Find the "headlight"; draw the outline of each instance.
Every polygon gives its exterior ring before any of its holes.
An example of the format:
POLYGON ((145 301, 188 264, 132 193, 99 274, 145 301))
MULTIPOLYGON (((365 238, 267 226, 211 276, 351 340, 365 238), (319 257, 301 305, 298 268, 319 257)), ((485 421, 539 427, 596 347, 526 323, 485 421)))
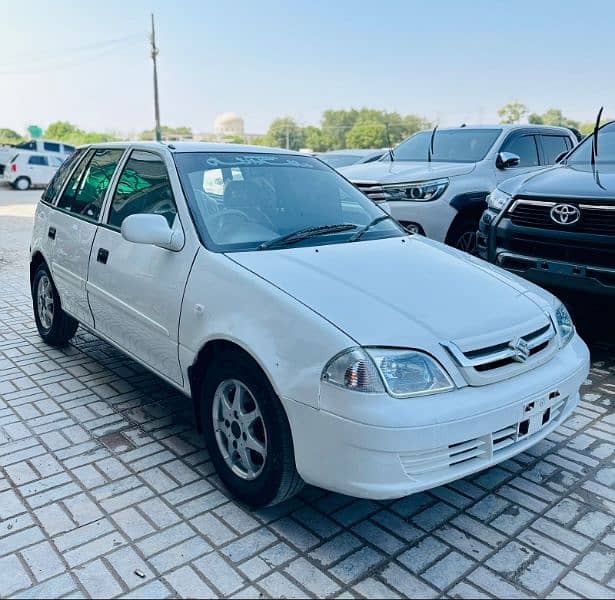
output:
POLYGON ((450 182, 447 178, 427 181, 384 185, 382 186, 386 200, 391 201, 428 201, 435 200, 443 194, 450 182))
POLYGON ((557 325, 562 342, 562 346, 568 343, 574 335, 575 329, 572 319, 568 311, 564 305, 560 303, 555 312, 556 320, 557 325))
POLYGON ((500 211, 507 205, 511 198, 510 195, 496 188, 487 196, 487 203, 489 208, 496 211, 500 211))
POLYGON ((352 348, 334 357, 327 365, 323 371, 322 379, 339 386, 357 391, 368 392, 388 392, 391 396, 399 398, 438 393, 452 390, 454 386, 449 376, 435 359, 424 353, 412 350, 380 348, 352 348))

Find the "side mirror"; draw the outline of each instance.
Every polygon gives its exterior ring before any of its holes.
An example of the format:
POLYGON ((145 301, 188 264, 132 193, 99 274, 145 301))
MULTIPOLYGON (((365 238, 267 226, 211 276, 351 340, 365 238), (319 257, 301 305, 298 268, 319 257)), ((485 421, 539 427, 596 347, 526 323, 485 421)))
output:
POLYGON ((520 163, 520 157, 514 153, 506 152, 500 152, 497 157, 496 162, 496 166, 500 169, 504 169, 518 166, 520 163))
POLYGON ((134 214, 125 218, 121 226, 121 234, 124 239, 130 242, 142 244, 148 244, 174 251, 180 250, 184 244, 184 236, 183 231, 179 228, 175 230, 169 227, 167 220, 161 215, 151 214, 134 214))
POLYGON ((566 156, 568 153, 568 151, 562 151, 555 159, 555 164, 557 164, 561 162, 566 156))

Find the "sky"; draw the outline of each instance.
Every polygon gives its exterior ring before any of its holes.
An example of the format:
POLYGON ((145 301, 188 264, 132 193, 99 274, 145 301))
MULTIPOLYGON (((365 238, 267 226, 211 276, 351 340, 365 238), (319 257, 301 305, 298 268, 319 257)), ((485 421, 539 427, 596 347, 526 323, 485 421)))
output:
POLYGON ((246 133, 263 133, 274 118, 289 115, 303 125, 318 124, 323 110, 368 107, 420 115, 444 125, 496 122, 498 107, 518 99, 536 113, 551 107, 561 108, 568 117, 589 122, 602 104, 606 114, 615 114, 615 78, 611 76, 615 44, 615 3, 610 0, 455 1, 373 0, 91 0, 0 0, 0 126, 23 132, 28 125, 66 119, 84 129, 129 134, 153 127, 152 63, 149 54, 150 13, 155 13, 159 56, 160 107, 162 124, 191 126, 195 132, 212 132, 214 117, 230 110, 244 118, 246 133))

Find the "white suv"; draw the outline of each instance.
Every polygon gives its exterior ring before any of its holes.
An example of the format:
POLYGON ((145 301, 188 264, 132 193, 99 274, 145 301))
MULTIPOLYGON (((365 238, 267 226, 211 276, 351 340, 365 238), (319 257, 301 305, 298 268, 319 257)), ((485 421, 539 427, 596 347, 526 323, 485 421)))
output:
POLYGON ((446 483, 510 458, 547 436, 575 410, 590 358, 565 309, 555 297, 537 287, 473 257, 420 236, 412 236, 336 172, 313 157, 272 149, 217 144, 162 144, 144 142, 83 147, 66 162, 50 184, 36 210, 30 268, 34 314, 39 333, 49 345, 67 343, 80 323, 191 397, 211 458, 226 486, 242 500, 257 506, 273 504, 291 496, 306 482, 346 494, 372 498, 395 498, 446 483))
POLYGON ((386 203, 385 208, 411 232, 418 233, 472 253, 476 252, 476 236, 480 217, 487 206, 485 197, 500 183, 508 178, 538 170, 555 163, 557 158, 568 152, 578 140, 570 129, 535 125, 495 125, 490 126, 465 126, 417 133, 395 148, 392 163, 388 153, 378 162, 341 168, 340 172, 375 202, 386 203))
POLYGON ((16 189, 23 191, 27 190, 33 186, 46 186, 50 181, 62 163, 64 158, 54 154, 48 154, 26 151, 19 151, 10 160, 4 171, 3 177, 4 181, 10 184, 16 189))

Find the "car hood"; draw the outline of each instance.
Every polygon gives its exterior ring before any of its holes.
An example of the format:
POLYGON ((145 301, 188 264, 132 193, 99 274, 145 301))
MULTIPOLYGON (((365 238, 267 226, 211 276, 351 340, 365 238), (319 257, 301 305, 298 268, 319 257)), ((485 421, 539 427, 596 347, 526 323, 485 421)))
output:
POLYGON ((428 180, 443 177, 451 177, 465 175, 473 171, 476 163, 432 162, 392 161, 377 161, 370 163, 350 166, 338 169, 341 173, 352 182, 375 182, 383 184, 392 183, 401 183, 428 180))
POLYGON ((513 195, 526 195, 576 199, 598 199, 602 201, 615 203, 615 169, 612 165, 599 167, 595 173, 589 165, 570 166, 566 165, 559 165, 528 175, 516 177, 501 184, 500 188, 504 191, 513 195))
POLYGON ((421 236, 410 236, 351 243, 266 251, 231 253, 228 257, 292 296, 318 313, 361 345, 379 345, 431 349, 448 340, 489 339, 537 320, 543 320, 550 304, 545 299, 548 295, 531 284, 527 284, 484 262, 421 236))

